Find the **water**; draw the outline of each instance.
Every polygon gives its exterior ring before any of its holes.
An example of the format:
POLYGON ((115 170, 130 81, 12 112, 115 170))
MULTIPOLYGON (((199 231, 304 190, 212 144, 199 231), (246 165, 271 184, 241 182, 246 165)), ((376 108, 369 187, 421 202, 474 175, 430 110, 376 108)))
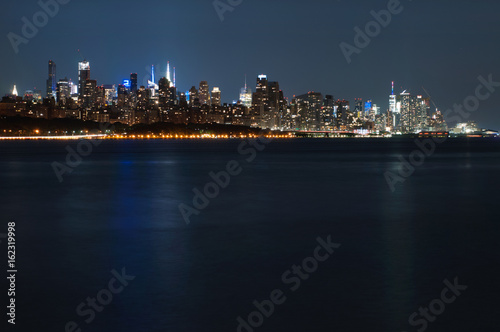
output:
POLYGON ((24 331, 65 331, 66 323, 73 321, 84 331, 237 331, 237 317, 247 318, 256 309, 252 302, 268 300, 273 289, 281 289, 287 299, 254 331, 417 331, 407 322, 411 314, 441 296, 445 279, 469 286, 428 326, 427 331, 497 331, 500 256, 497 243, 500 234, 498 203, 500 140, 450 140, 439 146, 431 157, 392 192, 383 176, 387 170, 397 172, 399 166, 398 155, 409 156, 416 147, 412 140, 373 140, 312 140, 272 141, 250 164, 238 151, 239 141, 105 141, 59 182, 50 164, 55 161, 64 163, 67 145, 76 148, 77 142, 0 142, 2 233, 11 218, 17 222, 17 329, 24 331), (202 189, 210 180, 209 173, 224 170, 229 160, 237 160, 243 169, 218 196, 187 225, 179 211, 179 204, 192 204, 193 188, 202 189), (342 245, 293 292, 282 280, 282 274, 313 254, 319 237, 328 237, 342 245), (89 297, 95 297, 113 278, 111 271, 123 269, 135 278, 87 324, 90 315, 77 315, 76 308, 89 297))

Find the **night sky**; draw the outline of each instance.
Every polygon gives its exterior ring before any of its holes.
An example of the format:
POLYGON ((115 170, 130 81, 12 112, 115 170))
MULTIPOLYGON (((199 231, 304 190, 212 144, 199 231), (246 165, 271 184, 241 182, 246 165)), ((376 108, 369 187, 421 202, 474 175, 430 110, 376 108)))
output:
MULTIPOLYGON (((245 0, 231 12, 224 13, 225 19, 222 23, 210 0, 175 0, 121 1, 71 0, 26 44, 20 45, 16 55, 6 34, 13 32, 21 35, 22 16, 31 17, 41 9, 35 0, 2 2, 1 35, 0 94, 5 95, 16 83, 20 94, 35 87, 45 92, 48 59, 57 62, 57 80, 66 77, 77 80, 77 62, 81 60, 77 48, 91 64, 91 77, 100 84, 119 84, 133 72, 139 73, 139 84, 143 84, 151 64, 159 65, 158 74, 165 72, 167 59, 177 68, 177 88, 183 92, 203 80, 221 88, 224 103, 237 99, 247 73, 250 87, 254 90, 256 75, 263 73, 272 81, 278 81, 287 97, 315 91, 354 101, 354 98, 371 99, 386 112, 391 81, 395 81, 397 94, 404 88, 415 94, 425 94, 421 87, 425 87, 439 108, 444 110, 474 93, 480 75, 493 74, 493 79, 500 82, 499 46, 500 34, 500 2, 496 0, 424 0, 402 1, 403 11, 392 18, 392 22, 358 54, 353 55, 351 64, 347 63, 339 47, 340 42, 353 43, 355 26, 364 27, 372 18, 369 11, 386 9, 388 1, 308 0, 245 0)), ((500 115, 497 111, 500 100, 500 87, 468 120, 476 120, 481 127, 500 130, 500 115)))

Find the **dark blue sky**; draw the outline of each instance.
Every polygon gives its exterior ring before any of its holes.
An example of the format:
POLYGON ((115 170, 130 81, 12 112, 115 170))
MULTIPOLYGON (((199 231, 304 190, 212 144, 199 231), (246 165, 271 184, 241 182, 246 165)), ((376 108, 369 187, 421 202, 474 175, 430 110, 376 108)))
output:
MULTIPOLYGON (((499 51, 500 29, 500 2, 496 0, 469 1, 461 0, 402 0, 404 10, 393 18, 389 26, 383 29, 359 55, 353 55, 351 64, 347 64, 338 44, 342 42, 353 44, 355 26, 363 27, 371 20, 370 11, 386 9, 388 1, 308 0, 245 0, 231 12, 225 13, 225 21, 220 21, 211 0, 177 0, 119 1, 71 0, 25 45, 19 45, 19 53, 15 54, 7 37, 10 31, 21 35, 22 16, 31 17, 41 9, 34 0, 3 2, 0 28, 2 33, 0 75, 0 93, 5 95, 16 83, 20 93, 35 86, 44 91, 48 60, 56 61, 58 78, 77 78, 78 48, 91 63, 91 77, 101 84, 118 84, 132 72, 139 73, 139 84, 148 74, 145 67, 156 64, 163 73, 168 59, 177 67, 177 85, 180 90, 186 90, 204 80, 222 89, 224 102, 236 100, 246 73, 250 84, 254 89, 256 75, 263 73, 279 83, 286 96, 316 91, 352 100, 357 97, 373 100, 386 111, 391 80, 396 82, 396 93, 402 87, 416 94, 423 94, 422 85, 428 90, 437 105, 444 110, 474 93, 479 75, 493 74, 494 80, 500 81, 499 51)), ((497 110, 500 100, 500 88, 470 117, 484 127, 500 130, 500 116, 497 110)))

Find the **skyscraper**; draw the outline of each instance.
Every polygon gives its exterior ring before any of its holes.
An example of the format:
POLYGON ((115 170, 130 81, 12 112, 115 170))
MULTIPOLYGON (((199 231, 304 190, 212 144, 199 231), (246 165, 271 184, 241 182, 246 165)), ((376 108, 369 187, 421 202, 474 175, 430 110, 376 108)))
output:
POLYGON ((47 98, 52 97, 56 98, 57 85, 56 80, 56 65, 51 59, 48 64, 48 73, 47 86, 46 84, 47 90, 47 98))
POLYGON ((245 107, 250 108, 252 105, 252 91, 251 89, 247 87, 246 76, 245 79, 245 84, 244 88, 241 89, 240 96, 240 100, 245 107))
POLYGON ((66 100, 71 97, 71 92, 69 82, 67 78, 63 79, 60 79, 57 85, 57 102, 63 105, 66 104, 66 100))
POLYGON ((323 102, 322 112, 321 116, 322 124, 324 130, 334 130, 335 125, 334 110, 335 101, 333 95, 326 95, 323 102))
POLYGON ((172 86, 172 81, 170 71, 170 63, 168 60, 167 65, 166 78, 168 81, 170 86, 171 84, 172 86))
POLYGON ((268 113, 269 107, 269 103, 268 82, 267 75, 259 75, 257 79, 256 90, 252 97, 252 106, 255 117, 258 117, 257 122, 258 120, 260 128, 266 128, 267 126, 266 118, 268 113))
POLYGON ((85 61, 79 62, 79 73, 78 71, 79 83, 78 87, 79 89, 79 93, 80 99, 84 99, 84 90, 86 83, 86 81, 90 79, 90 65, 88 61, 84 60, 85 61))
POLYGON ((12 95, 17 97, 18 95, 18 93, 16 85, 14 85, 12 93, 12 95))
POLYGON ((137 94, 137 87, 138 89, 137 80, 138 82, 137 76, 138 78, 137 73, 131 73, 130 78, 131 87, 130 88, 131 92, 135 94, 136 92, 137 94))
POLYGON ((392 92, 389 98, 389 111, 390 115, 392 118, 392 124, 393 128, 399 127, 399 123, 400 115, 397 110, 396 106, 397 102, 396 100, 396 96, 394 93, 394 82, 392 82, 392 92))
POLYGON ((221 92, 219 87, 214 87, 211 94, 212 101, 212 105, 219 106, 221 106, 221 92))
POLYGON ((319 130, 323 128, 321 113, 323 106, 323 97, 321 93, 309 92, 309 93, 295 97, 298 107, 298 114, 300 118, 300 124, 301 129, 306 130, 319 130))
POLYGON ((209 86, 207 82, 208 81, 202 81, 201 83, 200 81, 199 94, 199 100, 201 105, 210 105, 210 99, 209 86))
POLYGON ((83 87, 83 106, 86 108, 92 108, 96 102, 97 81, 93 80, 89 80, 91 79, 87 80, 86 81, 83 87))
POLYGON ((410 133, 413 131, 415 115, 415 108, 414 97, 409 93, 405 90, 400 94, 401 112, 401 121, 400 125, 402 133, 410 133))
POLYGON ((197 107, 200 106, 199 96, 198 91, 195 86, 191 86, 193 87, 189 90, 189 106, 193 107, 197 107))

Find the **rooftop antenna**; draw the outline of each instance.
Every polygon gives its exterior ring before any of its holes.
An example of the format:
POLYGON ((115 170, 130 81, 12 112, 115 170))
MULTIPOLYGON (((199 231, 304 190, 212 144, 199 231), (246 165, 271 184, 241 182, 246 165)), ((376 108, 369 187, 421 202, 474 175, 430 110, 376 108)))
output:
POLYGON ((79 48, 77 51, 80 56, 82 59, 82 61, 85 61, 85 59, 81 53, 79 48))

